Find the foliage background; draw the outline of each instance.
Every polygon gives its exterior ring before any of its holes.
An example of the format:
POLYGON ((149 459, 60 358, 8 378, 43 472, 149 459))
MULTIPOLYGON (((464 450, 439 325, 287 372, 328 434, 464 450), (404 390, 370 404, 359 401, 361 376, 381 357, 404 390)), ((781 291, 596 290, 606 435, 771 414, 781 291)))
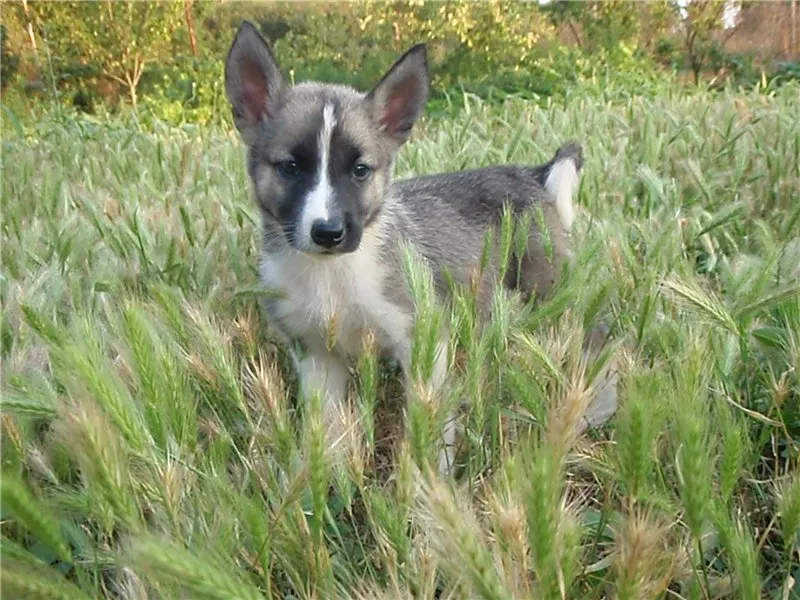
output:
MULTIPOLYGON (((491 598, 795 599, 800 573, 800 94, 791 2, 744 3, 735 29, 722 28, 726 3, 696 0, 685 10, 671 2, 457 3, 40 2, 25 0, 2 3, 2 215, 0 353, 2 380, 0 511, 0 593, 9 598, 491 598), (578 195, 575 266, 554 298, 526 313, 500 301, 494 319, 478 336, 469 296, 457 296, 451 330, 457 333, 453 380, 468 393, 456 475, 445 481, 424 466, 442 416, 425 403, 413 403, 405 429, 397 374, 368 353, 356 367, 344 465, 327 460, 318 407, 294 404, 295 376, 280 348, 266 340, 257 304, 258 217, 222 90, 222 64, 232 35, 243 18, 252 19, 273 42, 287 75, 370 86, 405 47, 428 41, 436 91, 416 138, 398 157, 397 176, 467 168, 498 162, 542 163, 568 137, 583 141, 586 162, 578 195), (576 439, 573 430, 595 364, 584 374, 579 364, 580 326, 599 317, 610 323, 621 365, 620 410, 605 427, 576 439)), ((421 285, 420 301, 431 324, 440 316, 421 285)))
POLYGON ((798 47, 789 2, 751 3, 694 0, 684 9, 673 1, 631 2, 620 0, 597 2, 430 2, 415 0, 396 2, 240 2, 197 0, 170 2, 55 2, 24 0, 2 4, 3 103, 18 115, 31 116, 57 105, 94 115, 114 114, 138 103, 141 118, 152 118, 174 124, 228 121, 221 88, 224 57, 240 20, 250 18, 273 44, 284 70, 294 78, 345 82, 367 90, 404 49, 422 40, 429 45, 434 84, 433 112, 448 107, 447 99, 466 91, 491 100, 513 94, 537 102, 562 99, 577 87, 603 98, 624 98, 633 93, 655 95, 680 84, 763 86, 768 88, 797 76, 798 47), (725 28, 723 18, 731 5, 740 9, 734 27, 725 28))

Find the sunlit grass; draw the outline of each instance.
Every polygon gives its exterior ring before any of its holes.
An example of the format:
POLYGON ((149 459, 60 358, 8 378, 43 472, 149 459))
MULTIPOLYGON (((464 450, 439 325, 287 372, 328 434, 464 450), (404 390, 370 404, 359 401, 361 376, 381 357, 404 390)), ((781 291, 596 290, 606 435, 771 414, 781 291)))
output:
POLYGON ((446 323, 454 336, 453 401, 463 391, 456 475, 451 481, 438 478, 431 445, 445 415, 422 397, 404 418, 398 374, 369 354, 360 361, 337 453, 326 453, 319 405, 296 410, 294 374, 284 350, 267 340, 258 308, 258 215, 249 193, 241 146, 233 132, 167 129, 142 131, 133 124, 49 119, 21 136, 5 123, 2 162, 2 592, 10 598, 352 598, 652 598, 786 598, 797 593, 800 557, 800 108, 798 87, 787 86, 773 96, 720 94, 603 105, 576 99, 568 107, 486 106, 470 98, 454 120, 425 122, 399 159, 398 176, 465 168, 503 161, 540 163, 570 138, 582 141, 585 156, 573 266, 549 301, 526 311, 498 295, 492 323, 480 330, 469 293, 458 295, 449 313, 432 301, 424 274, 408 262, 423 319, 415 330, 414 376, 430 373, 436 329, 446 323), (581 327, 602 319, 610 324, 620 376, 620 410, 603 429, 575 436, 576 420, 598 368, 581 363, 581 327))

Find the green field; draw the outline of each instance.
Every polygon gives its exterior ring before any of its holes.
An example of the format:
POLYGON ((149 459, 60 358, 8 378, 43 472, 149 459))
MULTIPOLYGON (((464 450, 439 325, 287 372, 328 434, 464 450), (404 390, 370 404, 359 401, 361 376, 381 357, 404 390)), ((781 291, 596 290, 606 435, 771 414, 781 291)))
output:
POLYGON ((424 121, 398 160, 398 176, 506 162, 544 162, 565 140, 581 140, 585 156, 573 266, 554 297, 525 314, 503 304, 483 336, 476 335, 468 297, 452 309, 460 359, 453 373, 471 400, 462 413, 458 471, 446 481, 424 466, 438 414, 416 403, 405 432, 397 373, 369 356, 359 363, 343 463, 329 462, 317 409, 296 410, 295 379, 283 352, 267 339, 258 309, 258 215, 249 193, 241 145, 234 131, 138 127, 135 121, 100 122, 55 116, 26 128, 11 118, 4 119, 2 170, 2 588, 3 598, 606 598, 793 598, 800 590, 800 87, 788 84, 773 94, 702 93, 609 105, 575 96, 566 107, 540 108, 516 101, 492 106, 468 98, 453 118, 424 121), (595 369, 580 366, 581 324, 600 318, 611 322, 621 373, 619 413, 603 428, 577 438, 572 433, 595 369))

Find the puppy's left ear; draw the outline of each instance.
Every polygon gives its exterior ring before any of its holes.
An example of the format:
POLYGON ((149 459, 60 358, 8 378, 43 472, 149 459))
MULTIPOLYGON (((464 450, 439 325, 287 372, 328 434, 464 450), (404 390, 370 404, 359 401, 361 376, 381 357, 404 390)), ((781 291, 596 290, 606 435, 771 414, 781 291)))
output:
POLYGON ((396 142, 398 146, 403 144, 409 137, 414 124, 423 112, 430 93, 430 81, 425 44, 419 44, 414 46, 401 56, 369 93, 366 98, 374 118, 382 131, 396 142))

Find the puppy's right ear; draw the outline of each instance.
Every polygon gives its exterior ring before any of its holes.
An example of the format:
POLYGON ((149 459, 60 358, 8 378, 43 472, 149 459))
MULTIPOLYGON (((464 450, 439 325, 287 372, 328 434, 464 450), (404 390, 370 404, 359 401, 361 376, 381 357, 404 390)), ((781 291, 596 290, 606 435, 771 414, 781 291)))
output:
POLYGON ((227 98, 232 106, 235 125, 247 146, 254 143, 263 120, 273 117, 286 86, 278 64, 269 46, 251 22, 244 21, 238 31, 227 56, 225 67, 225 85, 227 98))

